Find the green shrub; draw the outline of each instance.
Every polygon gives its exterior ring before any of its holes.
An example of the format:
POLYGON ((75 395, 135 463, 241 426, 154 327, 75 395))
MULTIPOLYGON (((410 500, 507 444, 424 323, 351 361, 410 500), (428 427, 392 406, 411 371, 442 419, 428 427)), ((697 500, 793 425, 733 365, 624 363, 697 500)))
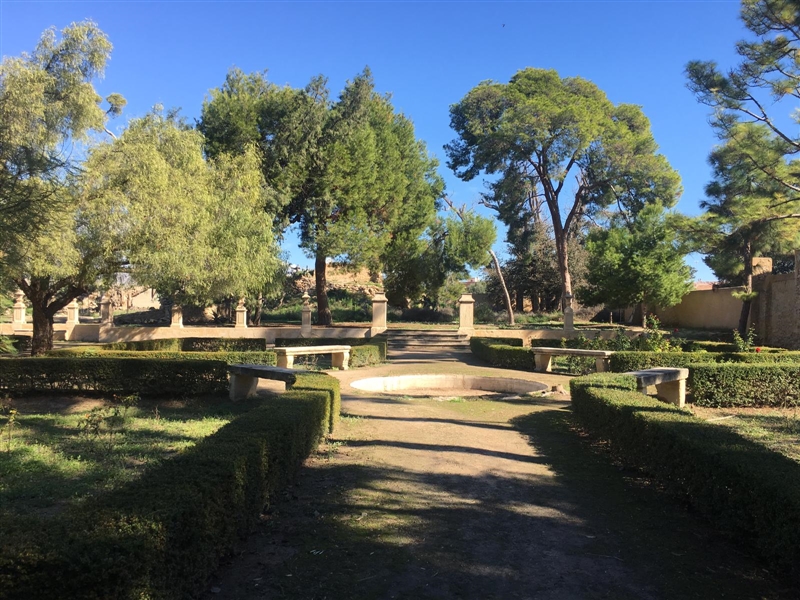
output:
POLYGON ((470 341, 470 347, 473 354, 491 365, 496 367, 530 371, 534 371, 534 358, 530 348, 521 347, 522 340, 484 338, 472 337, 470 341), (517 342, 521 345, 512 345, 506 344, 507 341, 517 342))
POLYGON ((180 350, 187 352, 262 352, 267 350, 267 344, 266 339, 262 338, 183 338, 180 350))
POLYGON ((359 366, 366 366, 374 364, 379 364, 386 361, 387 355, 387 340, 385 336, 378 336, 371 338, 276 338, 275 343, 275 347, 299 347, 333 345, 348 345, 352 347, 351 351, 350 366, 354 367, 359 366), (368 350, 362 351, 356 351, 356 347, 363 347, 365 346, 374 346, 377 350, 377 361, 373 352, 368 350), (355 359, 355 354, 360 355, 355 359), (359 363, 354 365, 354 360, 359 363))
POLYGON ((162 339, 135 341, 117 342, 105 344, 99 347, 101 351, 168 351, 177 352, 182 350, 182 339, 176 338, 170 338, 168 339, 162 339))
POLYGON ((188 360, 170 361, 154 358, 79 357, 63 358, 42 358, 13 358, 0 361, 0 390, 15 394, 25 394, 50 391, 69 392, 93 391, 97 392, 127 394, 139 393, 143 396, 176 396, 180 397, 221 393, 228 389, 227 364, 220 360, 188 360))
POLYGON ((666 352, 655 352, 623 351, 614 353, 610 358, 610 365, 611 371, 621 373, 659 367, 673 367, 684 368, 694 364, 713 362, 713 358, 710 353, 666 352))
POLYGON ((755 442, 744 438, 732 430, 697 419, 688 412, 654 400, 637 392, 598 387, 586 383, 587 377, 571 381, 573 409, 578 419, 594 434, 611 441, 612 447, 629 461, 657 477, 667 487, 686 495, 695 506, 740 540, 752 540, 767 559, 797 575, 800 553, 800 464, 755 442))
POLYGON ((104 351, 95 346, 55 349, 47 354, 51 357, 102 358, 131 358, 135 359, 142 358, 176 361, 195 360, 223 361, 227 364, 254 364, 272 366, 276 366, 276 355, 274 351, 254 352, 181 352, 159 351, 104 351))
POLYGON ((14 355, 18 354, 18 350, 14 342, 11 338, 4 336, 0 336, 0 355, 14 355))
POLYGON ((318 443, 326 428, 327 394, 311 391, 293 391, 272 399, 241 416, 181 454, 144 473, 141 478, 46 521, 17 521, 5 532, 0 551, 0 589, 3 597, 42 600, 54 598, 93 599, 183 598, 198 595, 223 554, 229 553, 236 538, 248 533, 271 498, 291 480, 300 465, 318 443))
POLYGON ((800 406, 800 365, 752 364, 707 364, 691 366, 688 384, 695 403, 701 406, 721 407, 778 406, 800 406))
POLYGON ((333 433, 339 421, 341 409, 340 381, 323 373, 312 373, 298 372, 295 383, 286 387, 297 392, 309 390, 324 391, 328 396, 328 407, 327 412, 328 432, 333 433))

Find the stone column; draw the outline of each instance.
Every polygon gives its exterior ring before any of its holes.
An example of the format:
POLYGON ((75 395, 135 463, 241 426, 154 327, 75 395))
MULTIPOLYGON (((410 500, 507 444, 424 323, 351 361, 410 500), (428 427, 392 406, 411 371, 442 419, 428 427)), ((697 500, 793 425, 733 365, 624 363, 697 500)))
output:
POLYGON ((26 312, 26 306, 23 299, 25 294, 19 289, 15 294, 15 302, 13 306, 13 318, 12 322, 14 326, 20 325, 24 325, 27 323, 26 312))
POLYGON ((574 331, 574 311, 572 307, 572 301, 573 297, 572 294, 566 294, 565 299, 566 297, 567 305, 563 312, 564 328, 565 331, 574 331))
POLYGON ((312 311, 310 304, 310 297, 307 291, 302 295, 303 305, 301 311, 301 337, 307 338, 312 336, 311 313, 312 311))
POLYGON ((67 325, 75 325, 79 324, 80 319, 79 314, 79 305, 76 299, 72 299, 74 300, 68 304, 66 308, 67 315, 67 319, 66 321, 67 325))
POLYGON ((387 308, 388 300, 383 292, 377 292, 372 299, 372 322, 370 331, 370 335, 373 336, 386 331, 387 327, 387 308))
POLYGON ((235 328, 247 328, 247 310, 244 304, 244 298, 240 298, 238 305, 235 312, 235 328))
POLYGON ((183 328, 183 322, 182 307, 174 303, 171 308, 171 319, 170 328, 183 328))
POLYGON ((462 294, 459 300, 459 333, 470 335, 474 332, 474 297, 470 294, 462 294))
POLYGON ((101 326, 113 326, 113 305, 111 299, 107 295, 103 295, 99 303, 100 305, 100 322, 101 326))

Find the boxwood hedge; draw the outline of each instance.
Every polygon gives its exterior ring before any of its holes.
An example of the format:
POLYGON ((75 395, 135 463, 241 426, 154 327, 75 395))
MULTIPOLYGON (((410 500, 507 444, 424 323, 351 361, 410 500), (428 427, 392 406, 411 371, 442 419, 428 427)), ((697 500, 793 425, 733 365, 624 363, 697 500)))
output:
POLYGON ((369 338, 276 338, 275 347, 297 347, 331 345, 351 345, 350 362, 350 367, 368 366, 385 362, 387 357, 387 339, 383 336, 369 338))
POLYGON ((324 391, 328 397, 328 432, 333 433, 339 421, 341 409, 340 381, 323 373, 315 373, 298 371, 295 382, 287 388, 296 391, 312 390, 317 391, 324 391))
POLYGON ((0 547, 0 597, 39 600, 58 598, 103 600, 108 599, 175 598, 196 597, 221 557, 230 551, 236 538, 247 533, 277 490, 284 488, 302 462, 316 446, 327 427, 328 393, 309 390, 296 390, 265 401, 184 452, 143 473, 142 477, 49 519, 17 520, 4 526, 3 543, 0 547))
POLYGON ((240 352, 265 351, 267 347, 266 339, 262 338, 191 338, 176 338, 108 343, 98 347, 103 350, 118 351, 151 351, 218 352, 223 351, 240 352))
POLYGON ((738 434, 733 430, 695 418, 690 412, 653 400, 640 393, 624 389, 631 383, 622 377, 616 383, 606 378, 607 386, 600 386, 590 377, 571 380, 573 410, 577 417, 593 434, 611 441, 613 447, 629 462, 637 465, 658 478, 667 487, 684 494, 699 509, 740 540, 751 541, 766 558, 797 576, 800 572, 800 473, 800 464, 738 434))
POLYGON ((276 355, 274 351, 260 351, 238 352, 234 351, 202 352, 145 351, 108 351, 101 350, 96 346, 77 347, 54 350, 47 354, 51 357, 68 357, 85 358, 89 357, 104 358, 131 358, 138 359, 142 358, 166 360, 211 360, 222 361, 228 364, 254 364, 272 366, 276 366, 276 355))
POLYGON ((180 397, 221 393, 228 388, 227 363, 220 360, 185 360, 167 361, 157 358, 122 358, 105 356, 101 357, 39 358, 13 358, 0 360, 0 390, 13 394, 23 394, 47 391, 72 392, 90 391, 108 393, 130 394, 137 393, 143 396, 176 396, 180 397))
POLYGON ((690 368, 688 385, 694 401, 697 405, 715 407, 796 406, 800 405, 800 365, 764 364, 757 365, 741 364, 716 364, 694 365, 690 368))
POLYGON ((470 347, 473 354, 493 366, 521 370, 534 371, 534 358, 530 348, 523 348, 521 339, 500 339, 472 337, 470 341, 470 347))

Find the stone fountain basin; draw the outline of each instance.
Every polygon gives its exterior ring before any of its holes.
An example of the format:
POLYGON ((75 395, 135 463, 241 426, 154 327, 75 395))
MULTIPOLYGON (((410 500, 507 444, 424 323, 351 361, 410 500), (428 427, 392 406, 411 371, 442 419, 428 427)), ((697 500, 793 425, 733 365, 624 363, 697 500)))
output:
POLYGON ((547 385, 538 382, 512 378, 479 376, 456 374, 419 374, 368 378, 355 381, 349 384, 354 388, 364 391, 395 394, 413 395, 415 391, 427 395, 432 391, 438 392, 467 391, 465 390, 523 395, 529 395, 539 393, 548 389, 547 385))

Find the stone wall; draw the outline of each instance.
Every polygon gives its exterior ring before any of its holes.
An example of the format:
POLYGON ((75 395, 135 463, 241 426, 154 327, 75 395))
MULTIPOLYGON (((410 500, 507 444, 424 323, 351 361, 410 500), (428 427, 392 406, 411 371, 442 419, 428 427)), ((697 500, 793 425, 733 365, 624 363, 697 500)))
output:
POLYGON ((670 308, 657 310, 656 314, 664 326, 729 330, 738 326, 742 302, 732 297, 732 293, 742 291, 743 287, 731 287, 692 291, 687 294, 680 303, 670 308))
POLYGON ((751 308, 751 324, 755 328, 758 341, 764 345, 794 348, 800 348, 800 334, 797 321, 797 305, 800 301, 796 287, 796 277, 794 273, 778 275, 764 275, 754 278, 754 289, 759 292, 751 308))

